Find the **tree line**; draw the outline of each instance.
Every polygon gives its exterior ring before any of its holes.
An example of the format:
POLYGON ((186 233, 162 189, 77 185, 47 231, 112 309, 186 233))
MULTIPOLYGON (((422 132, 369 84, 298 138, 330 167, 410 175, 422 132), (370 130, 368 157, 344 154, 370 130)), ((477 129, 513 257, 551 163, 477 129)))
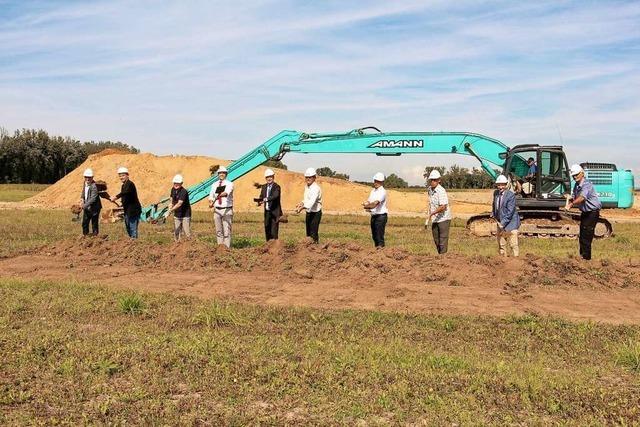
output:
MULTIPOLYGON (((494 180, 483 170, 475 167, 470 169, 456 165, 452 165, 449 169, 443 166, 429 166, 425 167, 424 174, 426 178, 433 169, 438 170, 442 176, 441 180, 441 184, 444 188, 453 189, 482 189, 493 188, 494 184, 494 180)), ((501 172, 496 170, 497 174, 501 172)))
POLYGON ((138 149, 118 141, 90 141, 82 142, 70 137, 51 136, 44 130, 27 129, 17 130, 12 134, 0 127, 0 182, 7 183, 35 183, 48 184, 56 182, 85 161, 89 155, 96 153, 108 148, 116 149, 132 153, 139 153, 138 149))

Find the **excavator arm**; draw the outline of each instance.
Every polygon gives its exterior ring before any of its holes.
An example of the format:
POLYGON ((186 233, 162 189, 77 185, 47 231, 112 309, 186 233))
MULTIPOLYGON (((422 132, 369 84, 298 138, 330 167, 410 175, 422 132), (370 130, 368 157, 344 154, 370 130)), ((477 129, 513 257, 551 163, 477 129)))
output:
MULTIPOLYGON (((368 153, 380 156, 398 156, 404 154, 457 154, 473 156, 480 162, 482 168, 493 178, 497 177, 494 167, 502 171, 509 147, 497 140, 479 134, 463 132, 402 132, 384 133, 373 127, 352 130, 346 133, 321 134, 317 133, 302 133, 294 131, 282 131, 228 166, 228 180, 236 180, 271 159, 281 159, 287 152, 308 153, 368 153)), ((187 189, 191 203, 196 203, 209 195, 211 185, 217 181, 217 176, 213 176, 187 189)), ((169 199, 167 198, 143 209, 141 217, 143 221, 154 222, 163 217, 169 206, 169 199)))

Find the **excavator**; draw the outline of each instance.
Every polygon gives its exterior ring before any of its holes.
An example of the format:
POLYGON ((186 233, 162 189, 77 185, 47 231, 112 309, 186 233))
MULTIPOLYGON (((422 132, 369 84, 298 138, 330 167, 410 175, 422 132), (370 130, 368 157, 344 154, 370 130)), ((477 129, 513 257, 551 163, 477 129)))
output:
MULTIPOLYGON (((482 169, 494 179, 501 173, 508 177, 510 188, 517 193, 517 206, 522 222, 520 233, 528 236, 547 237, 574 237, 578 235, 580 213, 563 209, 566 205, 566 198, 571 190, 571 182, 567 160, 562 146, 543 146, 536 144, 517 145, 512 148, 497 140, 480 134, 465 132, 399 132, 383 133, 377 127, 369 126, 342 133, 305 133, 289 130, 282 131, 232 163, 228 167, 228 179, 236 180, 271 159, 280 161, 286 153, 367 153, 379 156, 399 156, 403 154, 459 154, 473 157, 479 162, 482 169), (530 173, 531 158, 537 166, 534 174, 530 173)), ((584 167, 587 178, 593 182, 605 208, 629 208, 633 205, 634 179, 631 170, 617 170, 615 165, 600 163, 585 163, 584 167)), ((469 229, 476 236, 489 236, 495 233, 496 225, 487 213, 471 217, 466 224, 469 229)), ((162 219, 171 202, 167 198, 144 208, 141 217, 143 221, 154 222, 162 219)), ((191 203, 196 203, 209 195, 211 186, 217 179, 216 175, 188 188, 191 203)), ((610 237, 613 232, 611 222, 601 217, 596 227, 596 238, 610 237)))

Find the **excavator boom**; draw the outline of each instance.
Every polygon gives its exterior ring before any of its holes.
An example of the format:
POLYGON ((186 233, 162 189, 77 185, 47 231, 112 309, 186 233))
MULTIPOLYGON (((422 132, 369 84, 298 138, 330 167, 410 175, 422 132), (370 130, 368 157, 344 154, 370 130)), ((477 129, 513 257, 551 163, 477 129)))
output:
MULTIPOLYGON (((248 173, 270 159, 279 159, 288 152, 307 153, 367 153, 382 156, 397 156, 403 154, 457 154, 473 156, 479 161, 483 169, 494 179, 497 175, 494 168, 503 169, 504 159, 509 147, 497 140, 479 134, 463 132, 402 132, 384 133, 374 128, 363 128, 344 133, 302 133, 294 131, 282 131, 228 166, 228 179, 235 180, 248 173)), ((170 199, 166 198, 153 205, 143 208, 141 220, 153 222, 161 218, 168 209, 170 199)), ((217 176, 212 177, 188 188, 191 203, 196 203, 209 195, 211 185, 217 181, 217 176)))
MULTIPOLYGON (((519 145, 512 148, 495 139, 480 134, 465 132, 400 132, 384 133, 374 127, 366 127, 343 133, 305 133, 289 130, 282 131, 240 158, 228 165, 228 179, 234 181, 271 159, 280 160, 287 152, 308 153, 367 153, 382 156, 398 156, 404 154, 455 154, 472 156, 478 160, 483 170, 495 179, 499 172, 514 178, 513 184, 528 173, 527 157, 532 155, 538 166, 534 179, 528 179, 536 192, 520 195, 516 201, 523 221, 521 229, 525 234, 546 237, 574 236, 578 233, 575 213, 558 213, 565 202, 564 195, 570 191, 570 181, 565 153, 560 146, 540 146, 536 144, 519 145)), ((488 213, 470 218, 467 224, 475 235, 491 235, 495 226, 488 213)), ((618 194, 633 191, 633 175, 629 181, 630 171, 624 171, 622 190, 615 192, 613 186, 606 187, 608 196, 612 201, 607 203, 614 207, 630 207, 632 203, 620 204, 621 199, 618 194)), ((208 196, 212 185, 218 180, 217 176, 213 176, 187 189, 191 203, 196 203, 208 196)), ((169 206, 169 199, 167 198, 153 205, 143 208, 141 217, 143 221, 154 222, 163 217, 169 206)), ((611 224, 602 218, 596 230, 596 237, 606 237, 612 234, 611 224)), ((602 179, 604 171, 597 171, 598 177, 602 179)), ((611 181, 614 173, 609 171, 607 176, 611 181)))

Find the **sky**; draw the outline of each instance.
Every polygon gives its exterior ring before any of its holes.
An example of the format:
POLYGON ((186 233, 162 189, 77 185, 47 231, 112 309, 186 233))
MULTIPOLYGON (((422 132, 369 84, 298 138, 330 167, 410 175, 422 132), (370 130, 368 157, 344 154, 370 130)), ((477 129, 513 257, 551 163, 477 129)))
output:
MULTIPOLYGON (((157 154, 197 154, 236 159, 283 129, 305 132, 340 132, 371 125, 386 131, 467 131, 488 135, 510 146, 523 143, 564 144, 570 163, 588 161, 611 162, 640 174, 640 5, 638 1, 401 1, 152 1, 0 1, 0 125, 10 131, 21 128, 42 128, 55 135, 70 136, 83 140, 118 140, 157 154)), ((283 160, 293 170, 327 165, 356 179, 369 180, 376 171, 399 174, 413 184, 421 184, 424 165, 479 166, 472 157, 415 155, 387 158, 363 155, 287 155, 283 160)))

